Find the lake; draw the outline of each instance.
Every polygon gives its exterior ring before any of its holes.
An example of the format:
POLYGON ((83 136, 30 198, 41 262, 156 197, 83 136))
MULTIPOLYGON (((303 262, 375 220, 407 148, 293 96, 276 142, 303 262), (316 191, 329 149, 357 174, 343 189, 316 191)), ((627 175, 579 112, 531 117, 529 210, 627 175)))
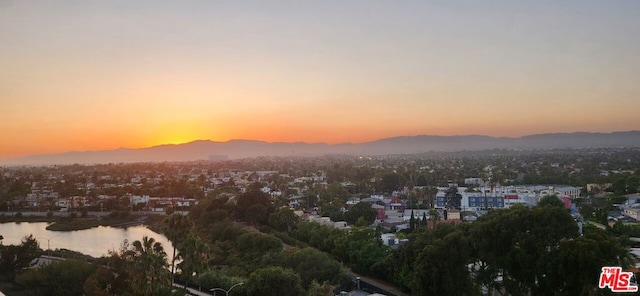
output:
POLYGON ((123 228, 106 227, 102 226, 90 229, 64 232, 58 231, 50 231, 45 229, 49 224, 45 222, 28 223, 24 222, 20 223, 11 222, 9 223, 0 223, 0 234, 5 238, 0 242, 5 245, 16 245, 20 244, 23 237, 31 234, 38 240, 41 249, 46 250, 49 248, 53 250, 58 249, 66 249, 71 250, 95 257, 106 255, 113 250, 118 251, 125 239, 131 243, 136 240, 142 240, 143 236, 151 237, 162 244, 166 253, 170 256, 173 250, 170 241, 163 235, 154 232, 143 226, 135 226, 123 228))

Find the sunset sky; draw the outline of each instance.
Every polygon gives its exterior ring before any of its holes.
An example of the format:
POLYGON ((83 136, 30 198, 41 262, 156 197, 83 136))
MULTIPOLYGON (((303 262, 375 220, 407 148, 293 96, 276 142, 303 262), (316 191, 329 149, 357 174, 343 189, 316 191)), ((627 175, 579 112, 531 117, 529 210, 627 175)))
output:
POLYGON ((402 135, 458 135, 477 134, 514 137, 538 133, 583 131, 598 132, 640 130, 640 1, 612 1, 592 0, 570 1, 327 1, 36 1, 0 0, 0 159, 35 154, 141 147, 206 139, 217 141, 236 139, 294 142, 361 142, 402 135))

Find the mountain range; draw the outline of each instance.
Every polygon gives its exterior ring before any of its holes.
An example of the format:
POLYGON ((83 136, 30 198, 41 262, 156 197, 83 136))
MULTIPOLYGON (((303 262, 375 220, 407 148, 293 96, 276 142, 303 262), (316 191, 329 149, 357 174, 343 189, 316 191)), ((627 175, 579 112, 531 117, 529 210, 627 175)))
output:
POLYGON ((426 135, 393 137, 362 143, 350 143, 334 144, 297 142, 291 143, 278 142, 274 143, 250 140, 232 140, 224 142, 201 140, 183 144, 171 145, 163 145, 146 148, 133 149, 123 148, 113 150, 70 152, 56 154, 38 155, 0 160, 0 165, 33 165, 56 164, 82 164, 144 162, 187 161, 228 158, 233 159, 263 156, 318 156, 331 154, 368 155, 412 154, 436 151, 474 151, 494 149, 511 149, 526 150, 580 148, 601 148, 640 147, 640 131, 625 131, 627 132, 591 133, 586 132, 541 134, 513 138, 505 137, 494 137, 478 135, 450 136, 434 136, 426 135))

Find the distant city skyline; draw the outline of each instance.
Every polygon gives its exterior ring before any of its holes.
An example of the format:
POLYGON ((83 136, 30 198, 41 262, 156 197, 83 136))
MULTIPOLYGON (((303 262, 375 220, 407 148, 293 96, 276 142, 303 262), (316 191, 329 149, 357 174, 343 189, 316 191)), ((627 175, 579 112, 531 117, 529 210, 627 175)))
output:
POLYGON ((478 135, 517 137, 534 134, 564 132, 606 132, 640 130, 640 33, 640 2, 634 1, 374 1, 179 1, 108 1, 88 2, 66 1, 0 1, 0 159, 38 154, 145 147, 203 140, 222 141, 244 139, 278 142, 358 143, 396 136, 429 135, 478 135))

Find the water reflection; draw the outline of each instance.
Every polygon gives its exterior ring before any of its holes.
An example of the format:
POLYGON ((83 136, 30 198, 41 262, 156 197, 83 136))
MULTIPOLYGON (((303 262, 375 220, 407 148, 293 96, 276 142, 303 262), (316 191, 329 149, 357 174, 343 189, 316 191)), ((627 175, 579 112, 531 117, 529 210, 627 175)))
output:
POLYGON ((52 249, 67 249, 83 253, 91 256, 98 257, 105 255, 111 250, 119 250, 124 240, 128 240, 130 243, 136 240, 141 240, 145 235, 152 238, 161 243, 168 255, 172 253, 172 245, 165 236, 154 232, 143 226, 135 226, 126 228, 100 227, 90 229, 64 232, 45 230, 48 223, 44 222, 28 223, 0 223, 0 233, 4 238, 1 244, 8 245, 15 245, 20 244, 23 237, 32 234, 38 240, 41 248, 45 250, 49 247, 52 249))

